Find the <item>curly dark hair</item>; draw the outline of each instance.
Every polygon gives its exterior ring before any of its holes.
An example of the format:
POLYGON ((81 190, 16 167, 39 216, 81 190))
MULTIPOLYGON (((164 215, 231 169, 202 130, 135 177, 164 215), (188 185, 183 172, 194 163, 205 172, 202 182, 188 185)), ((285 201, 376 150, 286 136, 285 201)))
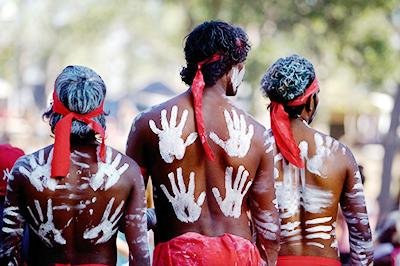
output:
POLYGON ((247 34, 240 28, 221 21, 209 21, 199 25, 189 34, 185 38, 185 43, 184 50, 187 67, 184 67, 180 73, 182 81, 190 86, 192 83, 197 70, 197 64, 202 61, 212 56, 217 53, 223 57, 220 60, 204 65, 202 69, 205 85, 210 86, 214 85, 218 79, 219 79, 231 69, 233 65, 244 62, 250 49, 250 45, 248 39, 247 34))
MULTIPOLYGON (((266 72, 261 81, 261 89, 264 95, 270 98, 271 101, 282 103, 284 104, 295 99, 303 94, 308 86, 312 83, 315 78, 315 72, 312 63, 303 57, 297 54, 278 59, 266 72)), ((304 106, 294 107, 285 107, 286 112, 288 112, 290 117, 296 117, 304 106)))

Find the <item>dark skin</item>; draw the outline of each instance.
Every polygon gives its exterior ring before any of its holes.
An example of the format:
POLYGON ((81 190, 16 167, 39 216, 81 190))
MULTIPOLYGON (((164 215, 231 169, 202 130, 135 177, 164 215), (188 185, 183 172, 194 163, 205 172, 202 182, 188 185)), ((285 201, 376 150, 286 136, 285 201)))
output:
MULTIPOLYGON (((13 247, 12 251, 1 260, 2 264, 11 261, 21 264, 21 254, 20 245, 22 236, 14 232, 22 229, 25 221, 30 225, 30 237, 29 265, 52 265, 56 263, 62 263, 76 265, 94 263, 109 265, 116 265, 116 243, 117 229, 119 228, 125 232, 130 251, 130 265, 149 265, 146 225, 131 218, 135 215, 143 217, 145 208, 143 180, 138 167, 133 160, 123 155, 121 162, 117 165, 117 169, 127 162, 129 166, 116 183, 106 190, 104 188, 92 189, 87 178, 93 176, 98 170, 96 155, 96 145, 75 145, 71 143, 71 152, 77 151, 84 156, 75 156, 74 160, 86 166, 82 167, 71 160, 69 177, 58 179, 58 189, 49 189, 45 182, 41 182, 36 179, 37 184, 45 184, 43 190, 39 191, 21 169, 22 166, 31 172, 30 160, 25 157, 18 160, 12 172, 14 179, 9 181, 9 187, 12 191, 7 194, 5 207, 11 207, 22 219, 18 219, 12 212, 3 219, 12 220, 14 224, 9 226, 12 230, 8 233, 2 233, 3 251, 13 247), (105 219, 109 220, 115 226, 106 225, 106 230, 116 230, 111 233, 104 231, 95 232, 93 237, 88 236, 84 237, 85 233, 98 225, 105 219), (58 237, 54 230, 49 230, 40 237, 36 232, 44 232, 50 228, 54 228, 60 232, 58 237), (111 206, 108 215, 103 216, 107 206, 111 206), (146 239, 146 243, 136 243, 139 238, 146 239), (109 239, 99 240, 108 233, 109 239), (116 210, 123 200, 122 209, 116 210), (41 213, 37 208, 40 204, 41 213), (34 219, 28 208, 33 212, 34 219), (48 219, 52 215, 54 219, 48 219), (96 245, 97 241, 102 242, 96 245)), ((44 149, 44 162, 46 162, 52 146, 48 146, 44 149)), ((119 152, 112 149, 111 163, 119 152)), ((39 151, 31 155, 38 162, 39 151)))
MULTIPOLYGON (((342 209, 350 232, 350 236, 352 263, 365 265, 373 261, 373 251, 367 247, 372 243, 371 231, 367 220, 364 219, 367 214, 360 176, 357 175, 358 170, 358 166, 351 152, 345 145, 338 143, 338 148, 330 148, 330 155, 324 158, 323 163, 325 176, 323 177, 309 171, 307 166, 305 172, 305 183, 326 191, 332 191, 332 202, 329 207, 324 208, 318 213, 312 213, 305 210, 302 206, 298 206, 299 210, 296 215, 282 219, 282 225, 290 223, 300 222, 299 228, 302 236, 300 242, 294 245, 288 239, 292 236, 282 237, 283 243, 279 255, 282 256, 318 256, 339 259, 337 249, 332 247, 335 237, 327 239, 315 238, 306 238, 310 231, 306 232, 310 225, 306 225, 306 221, 310 221, 317 218, 332 217, 332 219, 328 222, 317 224, 323 226, 332 225, 336 220, 339 206, 342 209), (323 245, 323 248, 308 244, 311 242, 317 242, 323 245)), ((303 141, 308 142, 308 158, 313 158, 317 152, 317 147, 314 137, 317 132, 326 141, 327 135, 319 132, 308 126, 315 116, 318 103, 318 96, 314 97, 311 95, 309 101, 304 107, 299 118, 295 119, 291 119, 291 129, 296 142, 298 144, 303 141)), ((282 161, 275 164, 279 171, 279 176, 276 181, 283 181, 283 174, 282 161)), ((311 163, 307 160, 306 165, 311 163)))
MULTIPOLYGON (((192 144, 187 147, 184 157, 180 160, 175 158, 172 163, 166 163, 160 155, 159 138, 149 127, 149 120, 155 121, 157 127, 161 129, 160 114, 163 109, 167 110, 167 118, 169 122, 172 105, 176 105, 178 109, 177 124, 179 123, 183 110, 187 109, 189 113, 186 123, 183 129, 182 139, 186 140, 190 133, 196 132, 192 97, 190 89, 174 98, 153 108, 136 119, 132 127, 128 140, 126 154, 135 160, 146 173, 145 182, 151 177, 155 190, 154 195, 157 218, 157 225, 160 241, 164 242, 172 239, 187 232, 195 232, 208 236, 220 236, 226 233, 239 236, 252 241, 252 233, 249 224, 249 218, 246 212, 250 211, 252 215, 257 215, 260 209, 271 211, 275 225, 279 224, 277 212, 272 202, 275 197, 275 192, 273 184, 273 161, 272 154, 265 153, 264 140, 263 136, 265 129, 259 123, 232 104, 225 95, 231 93, 230 72, 220 79, 214 86, 205 88, 203 95, 203 114, 208 142, 216 157, 214 162, 207 160, 199 138, 192 144), (195 172, 195 189, 194 196, 195 202, 204 190, 206 195, 201 211, 200 217, 194 222, 183 222, 178 219, 171 204, 159 185, 163 185, 172 193, 171 185, 167 175, 174 172, 176 179, 176 171, 178 167, 182 168, 184 184, 187 188, 189 181, 189 172, 195 172), (231 114, 231 108, 237 111, 238 115, 244 114, 247 126, 251 123, 254 127, 254 133, 249 151, 244 158, 231 157, 219 146, 212 141, 209 136, 210 132, 214 132, 225 142, 229 137, 224 115, 225 108, 231 114), (223 214, 212 192, 212 188, 216 187, 221 193, 221 198, 225 199, 225 171, 228 166, 233 167, 232 179, 236 178, 237 170, 242 164, 249 173, 248 181, 252 179, 253 183, 244 198, 239 218, 228 217, 223 214)), ((262 232, 256 232, 261 254, 264 260, 271 264, 275 261, 279 247, 279 232, 275 233, 276 239, 271 241, 265 238, 262 232)))

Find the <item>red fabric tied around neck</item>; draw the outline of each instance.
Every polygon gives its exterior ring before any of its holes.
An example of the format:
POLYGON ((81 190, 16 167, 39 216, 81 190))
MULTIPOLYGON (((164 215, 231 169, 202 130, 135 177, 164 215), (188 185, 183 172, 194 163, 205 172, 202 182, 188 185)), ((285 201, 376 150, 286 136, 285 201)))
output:
POLYGON ((78 114, 71 111, 64 106, 54 91, 53 94, 53 111, 64 116, 57 123, 55 127, 55 137, 53 159, 51 165, 51 177, 63 177, 68 176, 70 164, 70 138, 72 123, 73 120, 78 120, 87 124, 92 130, 101 135, 102 141, 100 146, 99 157, 104 163, 105 159, 105 135, 104 128, 97 122, 92 119, 102 114, 103 114, 103 102, 97 108, 90 112, 85 114, 78 114))
POLYGON ((204 119, 202 112, 202 97, 205 84, 203 76, 201 69, 204 64, 208 64, 217 61, 221 59, 221 55, 215 53, 212 57, 202 61, 198 63, 198 68, 195 76, 193 80, 191 88, 194 100, 194 107, 196 123, 197 131, 200 137, 200 139, 207 157, 209 160, 214 161, 215 157, 213 152, 207 141, 207 137, 205 133, 204 119))
MULTIPOLYGON (((299 168, 304 168, 304 163, 300 155, 300 150, 294 138, 290 127, 290 123, 289 116, 285 110, 283 104, 276 102, 271 102, 270 116, 271 120, 271 128, 278 148, 283 157, 288 161, 295 166, 299 168)), ((313 94, 318 91, 319 87, 317 79, 315 78, 311 85, 306 89, 304 94, 293 100, 285 104, 292 107, 297 106, 304 105, 309 97, 313 94)))

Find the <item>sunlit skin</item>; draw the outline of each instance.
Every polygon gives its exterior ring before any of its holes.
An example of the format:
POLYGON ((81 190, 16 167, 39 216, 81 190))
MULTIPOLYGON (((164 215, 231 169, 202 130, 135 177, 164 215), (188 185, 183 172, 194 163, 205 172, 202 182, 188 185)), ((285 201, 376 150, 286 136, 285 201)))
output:
MULTIPOLYGON (((8 189, 14 191, 7 194, 5 207, 12 211, 4 219, 9 219, 6 234, 3 229, 2 239, 3 243, 2 252, 11 249, 10 253, 1 262, 10 262, 16 265, 21 265, 21 251, 19 247, 22 235, 14 233, 23 228, 24 219, 30 226, 29 265, 45 265, 57 263, 65 263, 73 265, 95 263, 109 265, 116 265, 116 231, 119 229, 125 232, 130 252, 130 262, 134 265, 149 265, 149 259, 145 215, 144 188, 140 170, 133 160, 113 149, 107 148, 107 156, 111 151, 110 166, 118 169, 124 165, 129 165, 119 178, 117 182, 106 188, 107 175, 102 185, 95 190, 89 184, 90 178, 99 171, 96 152, 97 145, 86 144, 82 145, 71 143, 72 158, 68 177, 57 179, 54 189, 45 188, 41 191, 33 186, 27 174, 32 171, 29 161, 24 157, 17 162, 11 173, 12 177, 9 183, 8 189), (119 153, 122 160, 116 165, 111 164, 119 153), (24 168, 25 174, 19 171, 24 168)), ((44 162, 47 161, 52 146, 44 148, 44 162)), ((33 153, 30 158, 38 158, 40 151, 33 153)), ((49 169, 43 169, 43 173, 50 175, 49 169)))
POLYGON ((296 191, 300 191, 302 185, 312 189, 302 191, 302 196, 303 203, 296 202, 291 206, 287 205, 288 197, 282 198, 280 203, 281 227, 281 237, 282 243, 279 255, 283 256, 288 255, 329 257, 338 260, 337 241, 334 233, 338 208, 342 207, 349 229, 350 235, 352 263, 356 265, 369 265, 372 261, 372 247, 371 234, 358 166, 350 150, 344 145, 330 137, 311 128, 308 124, 315 116, 319 98, 311 96, 308 108, 304 108, 299 118, 291 119, 291 128, 296 142, 302 151, 307 153, 302 155, 306 166, 305 170, 300 170, 294 167, 285 166, 282 160, 277 157, 276 167, 279 172, 276 181, 278 185, 282 186, 288 178, 298 174, 298 178, 293 178, 299 182, 298 186, 293 185, 296 191), (321 191, 319 195, 325 195, 323 199, 315 196, 315 204, 309 207, 304 201, 310 191, 321 191), (303 175, 305 181, 300 181, 303 175), (286 210, 292 208, 291 213, 286 210), (285 203, 288 207, 283 209, 285 203), (288 174, 289 169, 292 173, 288 174))
MULTIPOLYGON (((273 152, 266 153, 264 145, 265 140, 263 135, 265 128, 230 102, 226 96, 227 88, 231 88, 230 72, 218 80, 214 86, 205 88, 203 96, 203 113, 208 142, 216 157, 215 161, 207 160, 199 138, 186 147, 185 154, 181 160, 176 158, 170 163, 166 163, 160 154, 159 138, 152 130, 149 125, 149 121, 153 120, 158 128, 161 128, 161 110, 167 110, 167 118, 169 122, 172 106, 178 106, 177 124, 181 119, 183 110, 188 110, 188 117, 183 130, 182 136, 183 141, 187 139, 189 135, 196 131, 192 96, 189 90, 166 102, 140 114, 140 118, 135 121, 128 138, 126 154, 135 160, 147 175, 145 175, 145 184, 150 176, 154 187, 154 198, 157 216, 157 228, 160 242, 168 241, 187 232, 195 232, 208 236, 220 236, 226 233, 237 235, 252 241, 252 232, 249 224, 250 220, 246 212, 250 211, 252 215, 257 215, 273 224, 278 228, 278 215, 274 206, 275 193, 273 183, 273 152), (226 118, 227 109, 231 115, 233 109, 239 116, 243 114, 247 127, 247 131, 250 124, 254 126, 254 135, 242 134, 247 138, 251 138, 250 148, 238 156, 230 156, 224 149, 209 137, 211 131, 222 140, 227 141, 229 136, 226 118), (173 206, 166 195, 166 190, 173 197, 172 178, 180 192, 177 176, 183 177, 184 188, 188 188, 193 179, 194 195, 186 195, 183 199, 190 200, 196 204, 192 209, 194 214, 177 214, 174 210, 178 205, 173 206), (235 203, 230 204, 242 204, 232 210, 226 209, 231 196, 235 199, 235 203), (264 215, 266 211, 271 213, 271 221, 264 215), (233 194, 226 200, 226 191, 233 194), (176 171, 179 167, 182 171, 182 175, 176 171)), ((272 226, 273 236, 267 239, 265 231, 260 230, 256 231, 260 254, 263 258, 271 263, 276 259, 279 243, 279 232, 272 226)), ((238 151, 230 151, 235 155, 238 151)))

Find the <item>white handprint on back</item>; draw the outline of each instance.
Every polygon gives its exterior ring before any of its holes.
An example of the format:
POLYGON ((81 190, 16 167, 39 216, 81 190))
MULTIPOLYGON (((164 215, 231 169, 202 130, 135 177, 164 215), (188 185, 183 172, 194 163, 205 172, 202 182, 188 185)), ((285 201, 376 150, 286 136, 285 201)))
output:
POLYGON ((249 125, 248 130, 247 127, 245 118, 243 114, 240 115, 240 118, 234 109, 232 109, 232 118, 228 111, 224 109, 224 114, 226 123, 228 129, 229 139, 225 141, 221 140, 217 134, 213 132, 210 133, 210 138, 217 144, 226 151, 229 156, 242 158, 246 155, 250 147, 252 137, 254 133, 254 128, 252 124, 249 125))
POLYGON ((162 129, 157 128, 154 121, 152 120, 149 121, 149 125, 151 129, 154 133, 158 135, 159 139, 159 144, 160 154, 163 160, 167 163, 172 163, 175 158, 181 160, 184 156, 187 146, 191 145, 197 138, 197 132, 192 132, 187 138, 185 142, 181 137, 188 115, 188 111, 185 109, 182 114, 181 119, 178 125, 176 125, 178 108, 175 104, 171 111, 171 115, 169 124, 167 118, 167 112, 164 108, 161 112, 161 125, 162 129))
POLYGON ((241 208, 243 199, 246 194, 252 183, 252 180, 249 181, 243 191, 243 188, 248 176, 249 176, 249 172, 242 166, 239 166, 235 181, 232 188, 232 181, 233 167, 227 167, 225 173, 225 187, 226 191, 224 200, 222 200, 219 189, 215 187, 212 188, 212 191, 221 210, 225 216, 230 217, 239 218, 241 214, 241 208))
POLYGON ((196 202, 194 198, 195 183, 194 178, 194 172, 191 172, 189 176, 189 182, 187 192, 184 182, 182 174, 182 168, 177 168, 177 178, 179 189, 177 188, 174 177, 174 173, 172 172, 168 174, 168 179, 169 177, 174 197, 169 193, 165 185, 159 185, 172 205, 177 218, 181 221, 186 223, 191 222, 197 221, 200 216, 201 212, 201 207, 205 199, 206 195, 204 191, 200 194, 196 202))

